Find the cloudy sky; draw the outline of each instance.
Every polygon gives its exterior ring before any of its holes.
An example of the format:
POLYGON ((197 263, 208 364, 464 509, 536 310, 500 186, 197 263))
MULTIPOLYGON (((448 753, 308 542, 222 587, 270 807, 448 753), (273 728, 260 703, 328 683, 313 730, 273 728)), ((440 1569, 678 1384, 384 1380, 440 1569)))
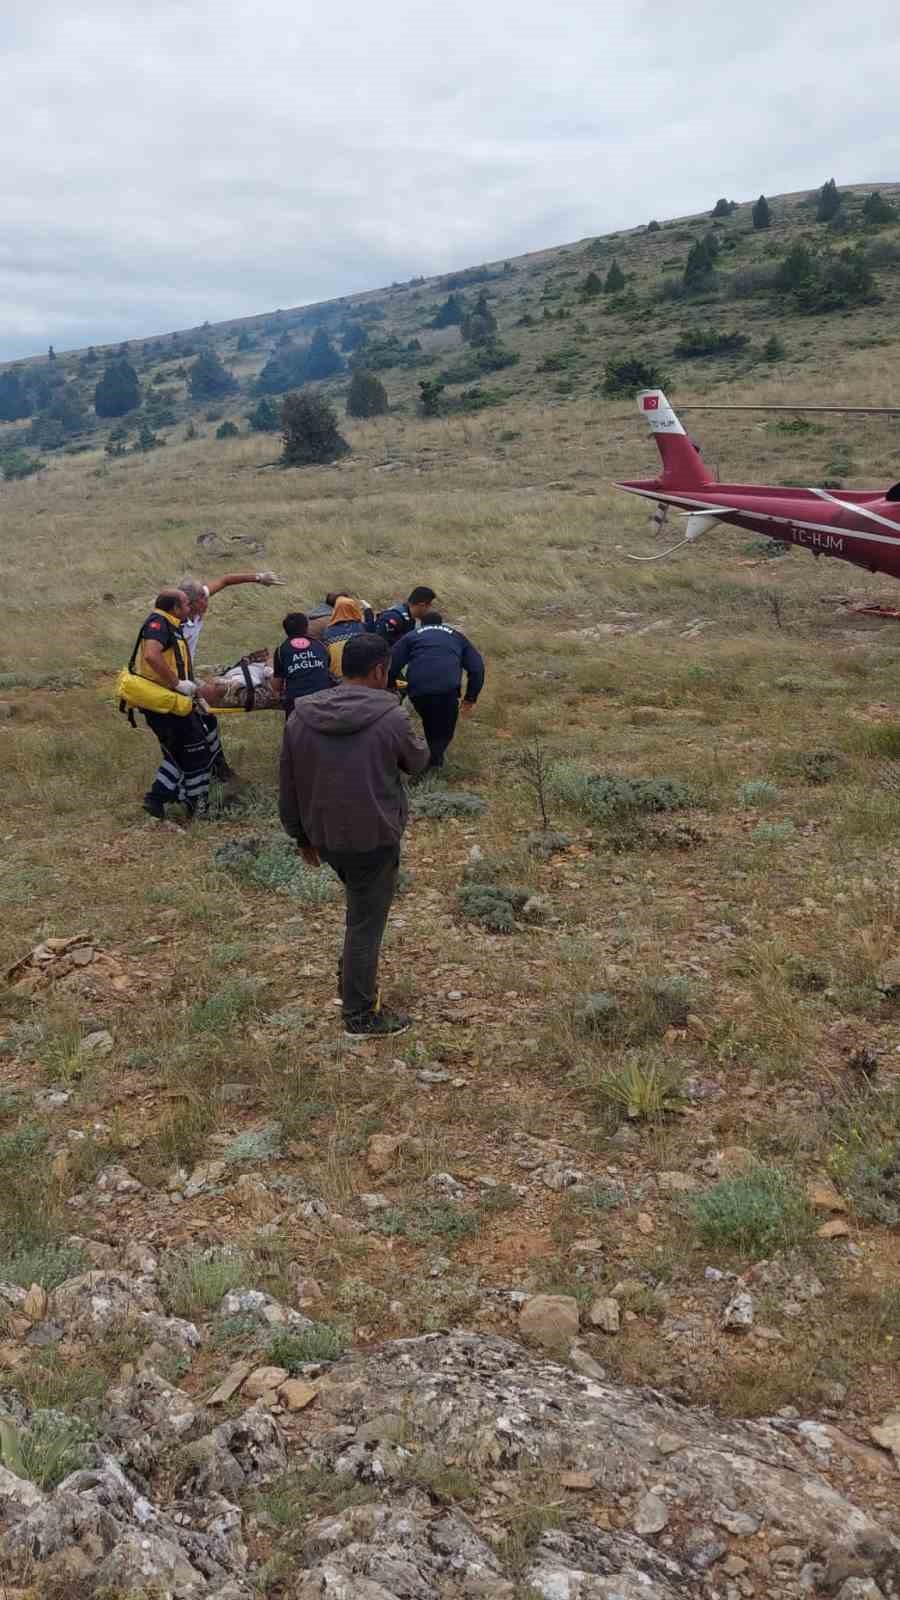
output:
POLYGON ((898 0, 761 0, 729 6, 728 0, 336 0, 313 6, 298 0, 5 0, 0 15, 3 91, 0 107, 0 358, 128 338, 294 305, 709 207, 720 194, 739 199, 815 186, 833 174, 840 182, 900 179, 900 126, 894 80, 900 31, 898 0))

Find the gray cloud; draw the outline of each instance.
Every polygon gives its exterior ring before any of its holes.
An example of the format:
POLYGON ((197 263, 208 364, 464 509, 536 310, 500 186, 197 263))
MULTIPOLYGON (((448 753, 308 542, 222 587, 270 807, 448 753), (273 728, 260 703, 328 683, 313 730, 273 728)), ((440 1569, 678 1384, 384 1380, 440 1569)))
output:
POLYGON ((761 0, 746 9, 700 0, 604 4, 594 0, 458 0, 454 7, 399 0, 378 8, 353 0, 306 8, 293 1, 147 0, 138 8, 107 0, 9 0, 0 24, 3 61, 0 281, 0 358, 122 339, 328 297, 708 207, 719 194, 740 198, 808 187, 833 174, 843 183, 900 177, 900 137, 890 84, 900 29, 896 0, 761 0))

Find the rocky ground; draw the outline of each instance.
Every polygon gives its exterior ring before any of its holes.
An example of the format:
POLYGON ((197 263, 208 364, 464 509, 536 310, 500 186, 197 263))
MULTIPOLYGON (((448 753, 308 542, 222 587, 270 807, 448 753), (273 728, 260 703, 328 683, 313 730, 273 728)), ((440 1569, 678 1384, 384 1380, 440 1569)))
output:
MULTIPOLYGON (((78 1349, 127 1335, 131 1349, 90 1428, 76 1431, 66 1414, 5 1393, 0 1404, 0 1554, 6 1600, 38 1596, 168 1600, 248 1600, 262 1592, 310 1600, 515 1600, 659 1600, 688 1593, 737 1597, 836 1595, 841 1600, 877 1600, 900 1594, 900 1539, 891 1530, 900 1458, 900 1416, 891 1418, 865 1443, 833 1423, 804 1421, 790 1407, 773 1420, 728 1424, 652 1391, 613 1384, 579 1339, 579 1307, 570 1296, 522 1296, 518 1331, 531 1345, 459 1330, 403 1339, 328 1360, 304 1360, 322 1326, 264 1291, 234 1286, 201 1325, 165 1313, 158 1256, 148 1245, 132 1244, 121 1262, 69 1278, 50 1293, 0 1283, 0 1302, 24 1349, 78 1349), (235 1318, 267 1361, 255 1356, 220 1365, 215 1385, 197 1393, 191 1364, 235 1318)), ((614 1331, 622 1302, 615 1294, 592 1305, 587 1321, 614 1331)), ((724 1318, 739 1328, 752 1316, 752 1297, 740 1289, 728 1301, 724 1318)))

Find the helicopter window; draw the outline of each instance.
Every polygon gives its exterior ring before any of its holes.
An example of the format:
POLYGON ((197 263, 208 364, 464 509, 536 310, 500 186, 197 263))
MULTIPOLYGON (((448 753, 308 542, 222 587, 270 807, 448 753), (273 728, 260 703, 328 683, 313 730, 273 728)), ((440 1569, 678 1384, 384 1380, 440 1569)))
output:
POLYGON ((885 496, 885 500, 891 502, 896 502, 900 501, 900 482, 893 485, 887 492, 885 496))

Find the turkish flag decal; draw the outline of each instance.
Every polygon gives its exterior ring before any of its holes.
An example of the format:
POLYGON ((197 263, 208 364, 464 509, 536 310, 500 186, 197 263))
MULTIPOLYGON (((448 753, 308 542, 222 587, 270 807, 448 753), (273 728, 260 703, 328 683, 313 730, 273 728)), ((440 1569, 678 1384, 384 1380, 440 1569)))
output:
POLYGON ((655 395, 645 396, 643 403, 643 411, 657 410, 659 406, 659 398, 655 395))

